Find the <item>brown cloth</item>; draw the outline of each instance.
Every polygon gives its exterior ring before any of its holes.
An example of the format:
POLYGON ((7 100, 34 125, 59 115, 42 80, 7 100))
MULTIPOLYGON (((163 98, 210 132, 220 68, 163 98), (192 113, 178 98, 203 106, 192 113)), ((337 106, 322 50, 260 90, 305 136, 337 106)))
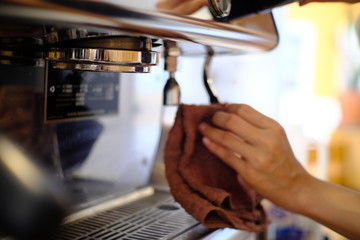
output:
POLYGON ((209 123, 214 112, 220 110, 224 110, 225 105, 219 104, 211 105, 180 105, 177 114, 174 125, 170 131, 165 148, 164 157, 167 178, 171 192, 177 202, 180 203, 187 212, 204 225, 209 228, 222 228, 227 227, 256 232, 263 231, 268 222, 266 215, 260 203, 261 197, 252 189, 243 182, 239 181, 236 172, 225 164, 209 151, 205 147, 202 142, 202 136, 198 129, 199 124, 204 121, 209 123))

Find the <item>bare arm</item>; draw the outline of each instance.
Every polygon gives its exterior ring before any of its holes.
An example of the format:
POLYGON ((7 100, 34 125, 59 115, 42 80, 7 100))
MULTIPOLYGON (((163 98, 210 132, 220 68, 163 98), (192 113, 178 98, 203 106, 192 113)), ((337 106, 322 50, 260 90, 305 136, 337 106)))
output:
POLYGON ((360 239, 360 193, 315 178, 308 174, 295 158, 283 128, 275 121, 263 115, 247 105, 229 105, 226 112, 217 112, 213 117, 214 127, 204 123, 200 125, 200 130, 204 136, 203 142, 210 150, 241 175, 243 179, 255 189, 260 194, 274 203, 290 211, 307 216, 351 239, 360 239))

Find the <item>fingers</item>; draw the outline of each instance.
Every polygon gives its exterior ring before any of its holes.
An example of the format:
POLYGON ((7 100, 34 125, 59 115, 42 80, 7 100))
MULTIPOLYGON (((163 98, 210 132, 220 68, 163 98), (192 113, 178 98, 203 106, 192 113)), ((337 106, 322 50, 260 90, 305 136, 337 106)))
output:
POLYGON ((216 126, 229 131, 235 134, 243 139, 247 142, 254 145, 260 142, 265 139, 259 139, 259 136, 264 136, 264 130, 271 129, 278 125, 275 121, 268 117, 262 114, 251 107, 247 105, 243 104, 232 104, 227 106, 227 112, 222 112, 220 111, 215 113, 212 118, 213 122, 216 126))
POLYGON ((242 118, 246 121, 255 126, 259 128, 267 128, 273 125, 274 124, 274 120, 262 114, 251 107, 245 104, 231 104, 227 106, 227 112, 235 114, 242 118))
POLYGON ((209 149, 209 151, 224 161, 224 163, 228 165, 235 170, 235 171, 240 173, 243 168, 244 170, 244 165, 245 163, 243 159, 222 146, 223 145, 218 144, 215 142, 204 136, 203 141, 204 145, 209 149))
POLYGON ((190 0, 192 1, 187 1, 186 3, 178 5, 174 10, 174 13, 179 14, 184 14, 186 15, 191 14, 203 7, 207 5, 207 0, 190 0))
POLYGON ((235 114, 219 111, 214 114, 212 120, 214 124, 222 129, 228 130, 243 139, 247 142, 253 144, 256 142, 259 135, 259 129, 253 125, 246 121, 241 117, 236 114, 235 114))
POLYGON ((211 142, 216 143, 216 147, 215 151, 221 151, 216 153, 221 155, 221 159, 225 160, 225 157, 230 156, 232 160, 234 156, 240 156, 244 159, 246 159, 252 155, 253 147, 247 143, 242 139, 228 131, 220 130, 222 129, 215 128, 203 122, 199 127, 199 129, 205 138, 210 140, 211 142))
POLYGON ((208 4, 208 0, 160 0, 157 4, 156 6, 161 10, 171 13, 178 14, 183 14, 188 15, 186 14, 191 14, 208 4))
POLYGON ((180 4, 181 4, 182 1, 180 0, 161 0, 156 3, 156 7, 163 10, 169 10, 180 4))

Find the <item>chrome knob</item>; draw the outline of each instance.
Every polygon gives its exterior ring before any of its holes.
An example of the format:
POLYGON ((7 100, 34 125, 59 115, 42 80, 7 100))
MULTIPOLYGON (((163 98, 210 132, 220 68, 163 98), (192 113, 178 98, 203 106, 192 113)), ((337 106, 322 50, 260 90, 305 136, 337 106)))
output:
POLYGON ((209 8, 212 14, 217 18, 225 18, 229 16, 231 8, 231 0, 209 0, 209 8))

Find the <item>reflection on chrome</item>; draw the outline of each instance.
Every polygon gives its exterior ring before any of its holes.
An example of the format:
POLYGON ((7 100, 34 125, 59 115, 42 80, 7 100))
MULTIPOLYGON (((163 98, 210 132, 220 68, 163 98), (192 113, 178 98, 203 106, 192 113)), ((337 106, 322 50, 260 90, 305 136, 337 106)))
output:
POLYGON ((277 43, 277 37, 276 32, 271 34, 261 31, 254 30, 247 27, 242 27, 230 24, 217 22, 210 20, 204 20, 186 16, 172 15, 155 11, 148 11, 123 6, 120 1, 115 2, 89 1, 67 1, 55 0, 50 2, 44 1, 2 1, 0 4, 0 17, 4 18, 21 19, 29 20, 44 24, 62 25, 67 27, 74 26, 81 26, 95 30, 101 29, 105 33, 104 29, 113 34, 131 34, 154 37, 163 39, 178 40, 235 49, 248 52, 269 50, 275 47, 277 43))

